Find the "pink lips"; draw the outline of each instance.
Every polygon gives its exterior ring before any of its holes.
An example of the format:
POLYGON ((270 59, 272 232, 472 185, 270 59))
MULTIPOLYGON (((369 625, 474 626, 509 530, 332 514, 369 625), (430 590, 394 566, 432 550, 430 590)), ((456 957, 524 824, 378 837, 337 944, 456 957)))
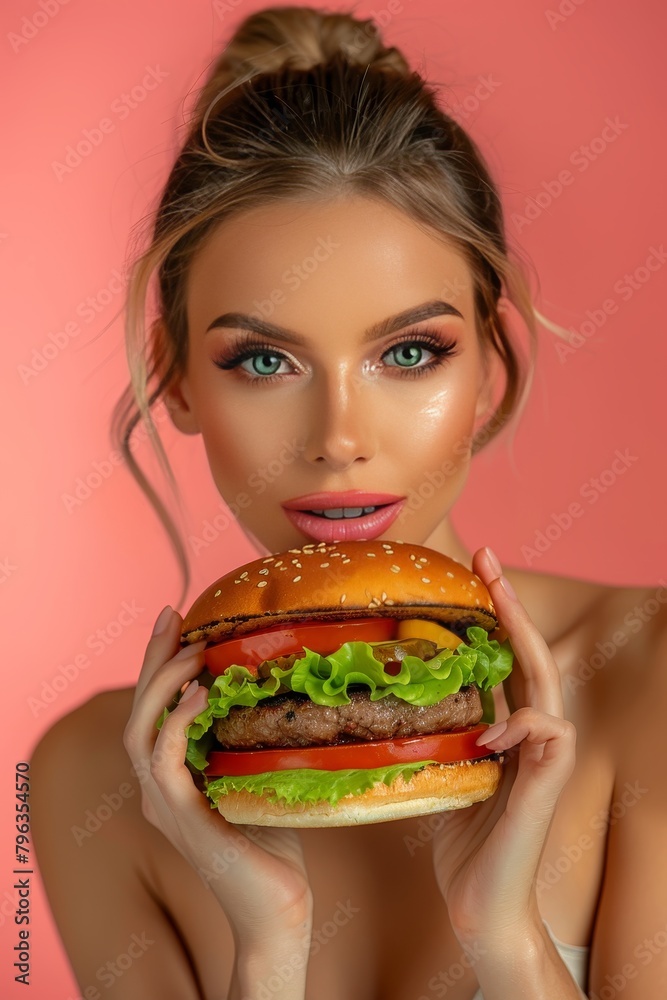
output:
POLYGON ((347 491, 337 493, 323 492, 304 495, 282 503, 286 516, 297 529, 317 541, 328 542, 354 540, 366 540, 375 538, 387 530, 400 513, 406 498, 393 495, 360 491, 347 491), (353 518, 330 519, 307 513, 307 510, 324 510, 348 507, 362 507, 385 505, 373 513, 353 518))

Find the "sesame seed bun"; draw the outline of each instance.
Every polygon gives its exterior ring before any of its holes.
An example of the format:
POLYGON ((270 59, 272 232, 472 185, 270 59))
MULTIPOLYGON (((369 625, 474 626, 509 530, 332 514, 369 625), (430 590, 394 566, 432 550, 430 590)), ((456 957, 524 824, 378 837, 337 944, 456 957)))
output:
POLYGON ((411 543, 372 540, 329 543, 314 543, 255 560, 215 581, 196 599, 184 619, 181 638, 183 643, 193 643, 204 638, 213 643, 302 619, 328 621, 376 616, 398 618, 424 618, 458 630, 463 635, 468 627, 477 625, 491 632, 498 624, 490 594, 480 578, 456 561, 431 549, 411 543))

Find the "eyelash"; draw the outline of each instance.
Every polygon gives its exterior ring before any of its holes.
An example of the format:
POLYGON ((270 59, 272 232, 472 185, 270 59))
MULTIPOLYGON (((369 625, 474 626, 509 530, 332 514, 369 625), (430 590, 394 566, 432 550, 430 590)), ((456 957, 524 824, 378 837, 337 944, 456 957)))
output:
MULTIPOLYGON (((457 355, 456 341, 452 340, 445 341, 434 331, 427 328, 418 334, 406 335, 386 349, 385 354, 397 349, 404 344, 415 345, 425 347, 436 356, 433 360, 422 366, 403 368, 399 365, 390 365, 402 371, 406 377, 421 377, 445 363, 446 359, 457 355)), ((262 354, 282 360, 289 361, 289 359, 267 342, 254 340, 251 335, 245 337, 241 335, 229 348, 228 352, 219 354, 213 361, 216 366, 224 370, 231 370, 236 368, 244 361, 262 354)), ((244 371, 242 378, 252 384, 260 382, 267 384, 285 377, 285 374, 259 375, 251 375, 244 371)))

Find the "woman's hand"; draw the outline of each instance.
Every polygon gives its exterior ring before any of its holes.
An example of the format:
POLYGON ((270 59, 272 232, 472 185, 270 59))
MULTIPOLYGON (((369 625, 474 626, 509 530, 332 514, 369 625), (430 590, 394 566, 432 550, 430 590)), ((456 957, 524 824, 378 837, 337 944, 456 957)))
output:
POLYGON ((124 744, 141 783, 143 815, 171 842, 213 890, 235 933, 237 944, 253 947, 272 934, 305 938, 311 934, 312 897, 297 830, 229 824, 196 786, 184 762, 187 740, 184 730, 206 706, 208 691, 194 680, 204 667, 204 640, 178 651, 182 617, 167 606, 155 625, 164 627, 150 638, 135 692, 132 711, 124 733, 124 744), (189 686, 158 732, 155 724, 165 706, 172 704, 176 692, 189 680, 189 686))
POLYGON ((474 555, 472 569, 488 587, 499 619, 501 638, 508 636, 515 654, 513 669, 505 684, 509 684, 511 716, 481 736, 494 736, 483 744, 491 751, 508 751, 499 788, 491 798, 465 809, 444 813, 433 843, 434 864, 437 881, 447 905, 452 926, 461 944, 481 940, 498 941, 514 929, 519 933, 528 926, 542 927, 535 888, 539 864, 558 799, 574 768, 576 731, 572 723, 564 719, 560 673, 547 645, 523 607, 501 581, 501 566, 489 549, 480 549, 474 555))

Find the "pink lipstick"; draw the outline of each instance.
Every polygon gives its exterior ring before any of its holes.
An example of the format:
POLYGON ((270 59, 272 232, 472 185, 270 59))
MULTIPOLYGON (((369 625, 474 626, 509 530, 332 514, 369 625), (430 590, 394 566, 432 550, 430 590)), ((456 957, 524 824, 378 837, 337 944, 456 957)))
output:
POLYGON ((321 492, 308 494, 283 502, 282 506, 290 522, 302 532, 314 540, 328 542, 354 540, 366 540, 378 537, 397 519, 406 498, 388 494, 352 490, 341 492, 321 492))

